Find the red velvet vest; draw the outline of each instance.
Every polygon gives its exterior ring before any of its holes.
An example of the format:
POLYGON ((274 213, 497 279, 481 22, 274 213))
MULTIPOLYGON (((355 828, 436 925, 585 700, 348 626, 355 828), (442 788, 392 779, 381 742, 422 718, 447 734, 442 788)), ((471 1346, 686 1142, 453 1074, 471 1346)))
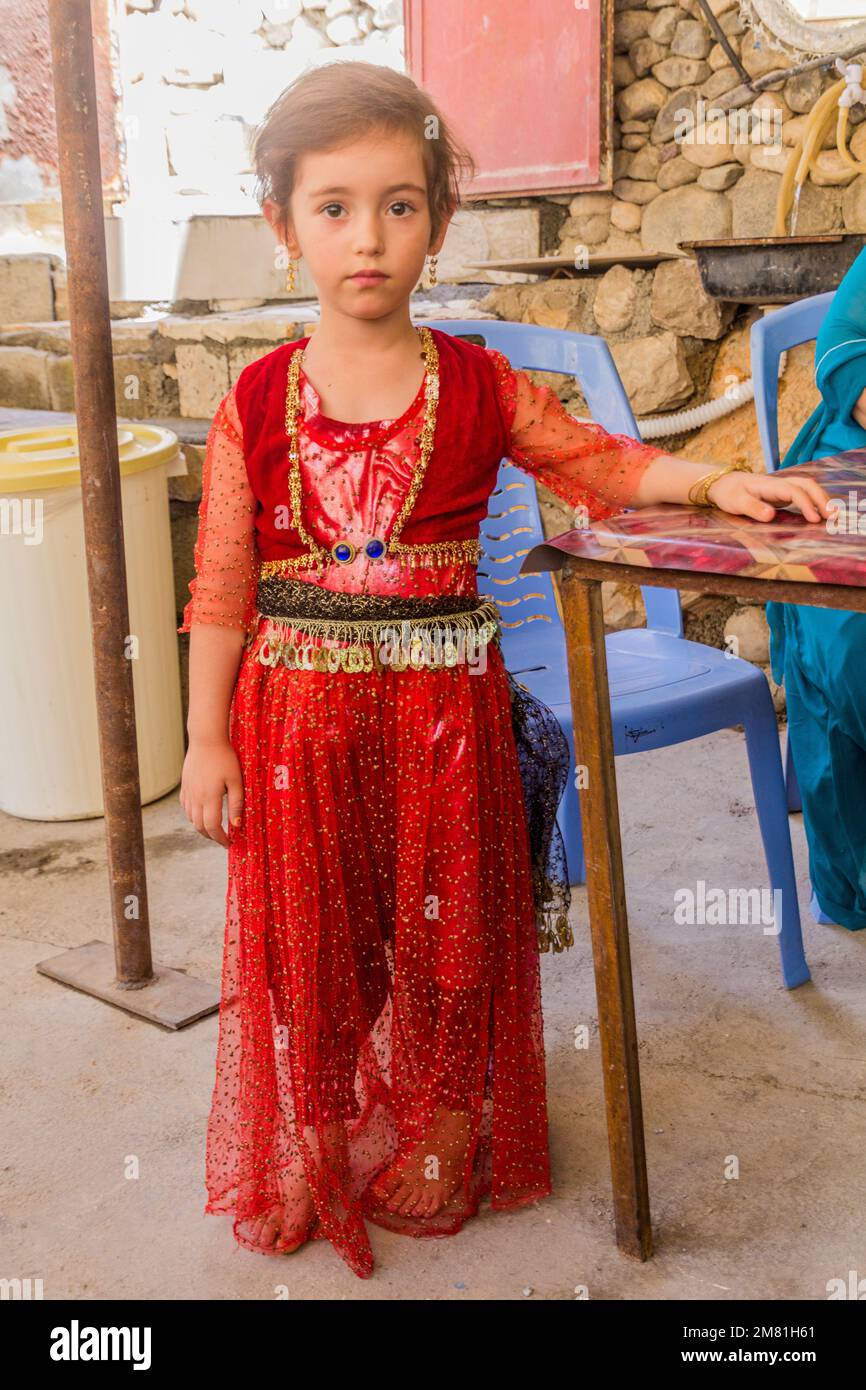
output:
MULTIPOLYGON (((439 394, 433 450, 414 506, 399 537, 405 544, 477 538, 496 480, 499 463, 509 452, 509 432, 496 389, 495 367, 483 348, 433 328, 439 359, 439 394)), ((243 433, 245 459, 250 486, 257 500, 255 523, 257 545, 262 561, 300 556, 307 550, 293 529, 276 528, 277 509, 288 504, 288 441, 285 430, 287 375, 291 354, 306 345, 308 337, 278 347, 246 367, 237 378, 235 397, 243 433)))

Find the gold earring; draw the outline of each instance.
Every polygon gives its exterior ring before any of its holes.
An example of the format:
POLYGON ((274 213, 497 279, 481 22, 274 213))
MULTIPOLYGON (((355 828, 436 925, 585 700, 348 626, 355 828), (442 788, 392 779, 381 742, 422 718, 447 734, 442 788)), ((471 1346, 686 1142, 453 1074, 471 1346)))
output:
POLYGON ((288 264, 286 280, 286 290, 290 292, 294 290, 296 283, 296 270, 297 260, 290 258, 288 264))
POLYGON ((436 273, 438 255, 434 255, 429 258, 429 283, 431 286, 437 284, 437 277, 436 273))

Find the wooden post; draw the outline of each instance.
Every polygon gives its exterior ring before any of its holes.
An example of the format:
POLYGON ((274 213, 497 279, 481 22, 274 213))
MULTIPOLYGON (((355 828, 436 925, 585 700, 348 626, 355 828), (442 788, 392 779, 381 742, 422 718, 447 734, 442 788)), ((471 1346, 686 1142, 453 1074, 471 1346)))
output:
POLYGON ((577 766, 586 768, 586 788, 579 788, 586 864, 586 877, 598 1007, 617 1244, 622 1251, 645 1261, 653 1252, 644 1140, 637 1043, 606 660, 601 584, 570 573, 567 558, 559 579, 566 635, 577 766))

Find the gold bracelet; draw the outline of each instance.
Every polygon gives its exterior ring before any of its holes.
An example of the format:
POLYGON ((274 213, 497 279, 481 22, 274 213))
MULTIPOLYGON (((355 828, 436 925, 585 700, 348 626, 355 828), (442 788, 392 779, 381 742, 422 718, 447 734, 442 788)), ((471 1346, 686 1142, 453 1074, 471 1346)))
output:
POLYGON ((697 506, 706 507, 715 505, 707 500, 707 494, 711 486, 721 477, 728 473, 736 471, 743 471, 752 472, 750 465, 744 462, 739 462, 722 467, 699 478, 690 488, 687 495, 689 503, 697 506))

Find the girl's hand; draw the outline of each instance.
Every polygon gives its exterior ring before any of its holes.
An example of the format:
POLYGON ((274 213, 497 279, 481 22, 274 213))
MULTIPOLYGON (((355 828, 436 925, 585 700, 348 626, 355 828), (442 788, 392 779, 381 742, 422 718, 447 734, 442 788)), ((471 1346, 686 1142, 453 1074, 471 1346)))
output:
POLYGON ((806 478, 787 478, 785 469, 775 474, 735 472, 725 474, 709 487, 706 496, 715 506, 733 514, 740 514, 763 521, 773 521, 778 507, 791 505, 801 512, 808 522, 818 522, 830 516, 832 511, 829 495, 816 481, 806 478))
POLYGON ((861 427, 866 428, 866 387, 859 397, 852 409, 852 414, 854 419, 861 427))
POLYGON ((243 808, 243 790, 241 770, 235 751, 229 741, 214 744, 190 742, 183 765, 180 795, 179 799, 188 819, 203 836, 210 838, 228 848, 228 838, 222 824, 223 796, 228 794, 228 815, 230 823, 240 819, 243 808))

